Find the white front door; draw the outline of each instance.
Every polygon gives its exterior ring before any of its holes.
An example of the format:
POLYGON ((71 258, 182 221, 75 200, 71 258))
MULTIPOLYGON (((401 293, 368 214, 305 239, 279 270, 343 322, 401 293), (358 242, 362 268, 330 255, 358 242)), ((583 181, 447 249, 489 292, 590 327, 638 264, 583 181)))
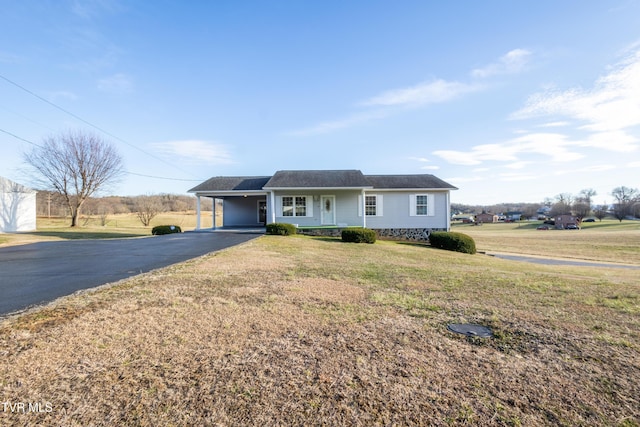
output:
POLYGON ((335 220, 335 196, 321 196, 321 225, 335 225, 336 221, 335 220))

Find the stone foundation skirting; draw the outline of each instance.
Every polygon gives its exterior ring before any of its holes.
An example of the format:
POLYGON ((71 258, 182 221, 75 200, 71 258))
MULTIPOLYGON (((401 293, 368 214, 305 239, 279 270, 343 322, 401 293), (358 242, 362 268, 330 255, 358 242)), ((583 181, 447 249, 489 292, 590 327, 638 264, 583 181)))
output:
MULTIPOLYGON (((387 228, 383 229, 373 229, 379 238, 386 239, 416 241, 429 241, 429 234, 433 231, 446 231, 446 229, 411 228, 387 228)), ((323 236, 340 237, 341 235, 342 228, 305 228, 303 229, 298 229, 298 234, 301 234, 315 236, 323 236)))
POLYGON ((432 231, 446 231, 446 229, 411 228, 387 228, 385 229, 374 229, 376 232, 379 238, 388 239, 415 241, 429 241, 429 236, 432 231))

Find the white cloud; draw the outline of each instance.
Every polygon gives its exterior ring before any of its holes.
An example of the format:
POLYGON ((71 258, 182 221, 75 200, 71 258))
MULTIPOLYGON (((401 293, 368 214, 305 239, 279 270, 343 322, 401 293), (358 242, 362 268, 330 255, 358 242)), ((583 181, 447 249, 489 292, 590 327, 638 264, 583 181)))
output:
POLYGON ((286 135, 295 136, 309 136, 323 134, 337 130, 350 127, 358 124, 365 123, 370 121, 387 117, 389 113, 382 110, 378 110, 376 111, 372 111, 354 114, 346 118, 333 121, 326 121, 310 127, 291 131, 285 133, 286 135))
POLYGON ((213 142, 198 140, 182 140, 180 141, 173 141, 150 144, 153 149, 162 154, 174 157, 177 156, 194 163, 221 164, 228 164, 233 163, 230 153, 225 145, 213 142))
POLYGON ((71 11, 78 16, 87 19, 95 17, 100 15, 104 12, 114 13, 122 9, 122 8, 117 0, 74 0, 71 5, 71 11))
POLYGON ((361 103, 364 106, 417 106, 429 104, 446 102, 464 94, 480 90, 482 86, 475 84, 470 84, 453 81, 447 81, 440 79, 422 83, 411 87, 397 89, 384 92, 361 103))
POLYGON ((569 125, 570 123, 566 121, 554 121, 556 122, 551 122, 540 125, 539 126, 539 127, 544 128, 563 127, 565 127, 569 125))
POLYGON ((47 94, 47 98, 52 101, 50 102, 55 102, 61 99, 73 100, 74 101, 78 99, 78 96, 74 93, 67 91, 53 91, 55 92, 50 92, 47 94))
POLYGON ((486 144, 474 146, 469 150, 464 151, 446 150, 439 150, 431 153, 453 164, 466 165, 479 165, 486 161, 492 161, 511 162, 511 168, 520 168, 525 165, 519 156, 523 154, 535 154, 548 157, 554 162, 567 162, 577 160, 585 156, 582 154, 570 151, 568 148, 579 144, 568 139, 565 135, 552 133, 537 133, 524 135, 499 144, 486 144))
POLYGON ((503 56, 496 62, 488 65, 482 68, 472 70, 471 75, 476 78, 487 78, 496 75, 511 74, 523 71, 526 67, 532 54, 530 51, 523 49, 514 49, 503 56))
POLYGON ((515 119, 525 119, 543 116, 563 116, 582 123, 579 129, 592 132, 583 145, 621 152, 638 149, 638 138, 629 133, 629 129, 640 125, 640 50, 636 45, 636 50, 629 53, 627 57, 611 67, 609 72, 597 80, 592 89, 574 88, 563 90, 550 90, 532 95, 527 101, 524 107, 511 115, 515 119))
POLYGON ((420 167, 420 169, 427 170, 439 170, 440 168, 439 166, 433 165, 428 165, 420 167))
POLYGON ((117 73, 117 74, 98 80, 98 89, 104 92, 115 94, 123 94, 131 92, 133 88, 133 83, 130 77, 122 73, 117 73))

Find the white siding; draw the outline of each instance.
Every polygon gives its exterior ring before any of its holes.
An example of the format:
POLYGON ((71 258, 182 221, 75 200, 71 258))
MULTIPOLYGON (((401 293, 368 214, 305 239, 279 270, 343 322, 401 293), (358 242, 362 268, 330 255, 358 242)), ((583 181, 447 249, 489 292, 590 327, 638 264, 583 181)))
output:
POLYGON ((0 232, 13 232, 32 231, 36 229, 36 192, 17 192, 0 192, 0 232))

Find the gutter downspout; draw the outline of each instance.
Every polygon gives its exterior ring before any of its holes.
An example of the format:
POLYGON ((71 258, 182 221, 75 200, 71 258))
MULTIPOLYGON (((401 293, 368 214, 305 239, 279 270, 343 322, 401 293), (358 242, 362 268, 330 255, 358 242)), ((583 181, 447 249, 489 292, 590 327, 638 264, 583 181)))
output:
POLYGON ((365 189, 363 188, 361 191, 362 205, 361 205, 363 221, 363 228, 366 228, 366 212, 365 208, 366 204, 365 198, 366 199, 365 189))
POLYGON ((446 230, 450 232, 451 226, 451 218, 450 197, 450 192, 451 191, 447 190, 446 195, 446 230))

